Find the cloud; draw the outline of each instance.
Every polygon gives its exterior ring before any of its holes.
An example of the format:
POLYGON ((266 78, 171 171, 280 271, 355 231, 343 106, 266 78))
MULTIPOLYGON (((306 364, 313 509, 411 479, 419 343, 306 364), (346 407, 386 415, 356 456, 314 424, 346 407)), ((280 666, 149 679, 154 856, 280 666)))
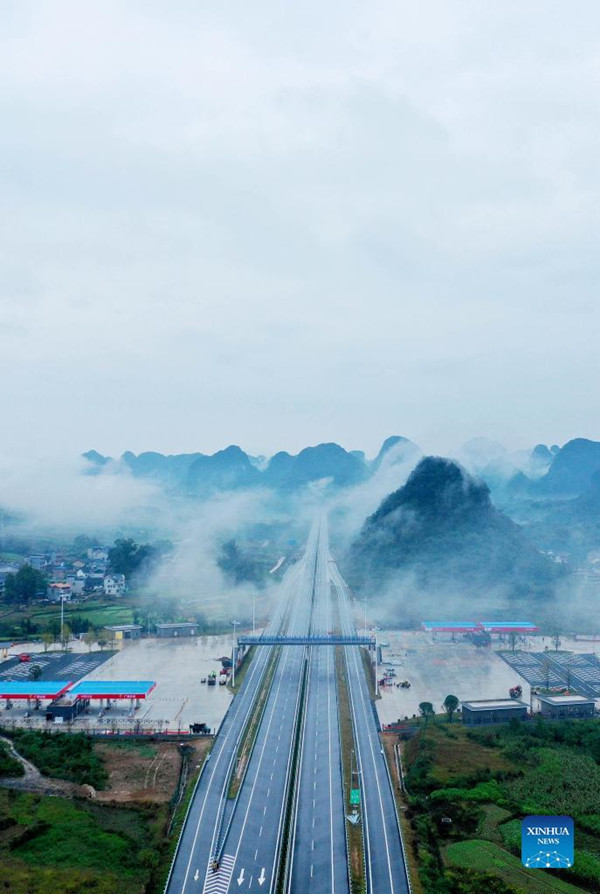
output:
POLYGON ((512 0, 489 9, 469 0, 420 4, 378 2, 285 7, 267 0, 257 9, 237 1, 218 8, 184 2, 87 5, 24 0, 7 5, 0 47, 1 184, 0 376, 11 385, 0 396, 0 412, 7 421, 4 450, 15 455, 103 450, 217 450, 232 440, 259 454, 331 439, 373 450, 390 430, 400 430, 438 453, 479 433, 518 446, 582 435, 599 437, 596 357, 599 178, 598 89, 597 4, 584 0, 576 16, 535 0, 525 6, 512 0), (71 424, 56 424, 57 406, 71 424))
POLYGON ((64 533, 94 533, 121 527, 160 525, 159 508, 165 504, 165 498, 153 484, 122 473, 91 476, 84 474, 84 461, 29 461, 0 463, 0 506, 8 512, 13 513, 23 520, 14 530, 19 531, 22 525, 28 531, 49 531, 64 533))

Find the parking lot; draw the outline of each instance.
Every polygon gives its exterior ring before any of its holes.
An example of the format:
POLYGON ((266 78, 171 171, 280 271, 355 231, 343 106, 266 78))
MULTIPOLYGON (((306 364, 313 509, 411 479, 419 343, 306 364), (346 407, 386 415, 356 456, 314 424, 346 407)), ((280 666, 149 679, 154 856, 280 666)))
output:
POLYGON ((102 665, 112 656, 113 652, 88 652, 87 647, 85 653, 79 652, 74 653, 30 651, 38 647, 32 645, 27 651, 21 647, 21 651, 31 655, 31 661, 21 662, 16 654, 0 663, 0 681, 23 682, 31 679, 31 671, 33 666, 39 667, 41 671, 39 680, 77 681, 102 665))
MULTIPOLYGON (((383 669, 390 666, 396 673, 391 686, 381 687, 381 697, 376 703, 381 724, 388 724, 419 713, 419 702, 430 701, 438 713, 447 694, 454 694, 461 700, 508 698, 510 687, 522 685, 522 699, 528 703, 530 696, 530 685, 496 653, 500 650, 510 648, 507 642, 494 641, 491 647, 478 647, 460 637, 454 642, 441 640, 435 641, 432 634, 419 631, 378 631, 378 641, 390 645, 382 647, 383 664, 379 677, 383 676, 383 669), (410 689, 397 688, 395 684, 407 679, 412 684, 410 689)), ((554 650, 549 637, 523 637, 516 648, 536 653, 547 647, 551 655, 554 650)), ((600 645, 577 641, 571 637, 562 637, 561 649, 578 653, 593 653, 600 645)))
MULTIPOLYGON (((0 679, 23 682, 28 679, 31 665, 41 665, 44 680, 94 680, 115 681, 154 680, 157 686, 147 699, 139 702, 138 708, 131 700, 114 700, 108 711, 105 702, 102 717, 99 702, 93 700, 88 713, 77 718, 74 723, 75 728, 133 729, 177 732, 187 731, 191 723, 204 723, 213 730, 218 727, 233 697, 227 686, 210 686, 201 682, 212 670, 218 674, 221 668, 220 657, 231 655, 232 636, 211 636, 176 640, 152 638, 125 642, 121 650, 114 653, 90 651, 84 643, 75 642, 70 645, 71 653, 44 652, 38 644, 23 644, 11 650, 13 656, 19 651, 31 653, 31 661, 21 664, 14 656, 0 664, 0 679)), ((44 726, 44 710, 33 711, 31 703, 15 701, 8 712, 4 701, 0 713, 0 723, 26 723, 33 726, 44 726)))

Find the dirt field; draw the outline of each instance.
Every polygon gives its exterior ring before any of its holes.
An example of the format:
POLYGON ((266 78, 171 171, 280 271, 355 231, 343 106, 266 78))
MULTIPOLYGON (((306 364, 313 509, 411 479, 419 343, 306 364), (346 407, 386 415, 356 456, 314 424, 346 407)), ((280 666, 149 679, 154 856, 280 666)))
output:
MULTIPOLYGON (((178 782, 181 764, 181 755, 178 743, 172 742, 147 742, 137 743, 101 742, 96 745, 96 751, 100 755, 109 774, 109 788, 97 793, 97 800, 122 803, 136 801, 163 803, 170 801, 178 782)), ((186 744, 193 748, 194 754, 191 767, 197 767, 210 746, 212 739, 190 741, 186 744)))

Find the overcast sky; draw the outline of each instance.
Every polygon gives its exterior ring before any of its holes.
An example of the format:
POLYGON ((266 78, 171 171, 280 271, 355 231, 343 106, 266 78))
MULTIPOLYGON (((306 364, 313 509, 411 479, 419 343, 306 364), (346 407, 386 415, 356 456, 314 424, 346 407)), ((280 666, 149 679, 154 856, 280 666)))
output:
POLYGON ((329 440, 373 453, 387 434, 402 434, 441 452, 479 434, 515 447, 585 436, 600 439, 599 320, 600 4, 595 0, 393 2, 230 0, 91 2, 3 0, 0 5, 0 373, 1 451, 5 456, 74 453, 93 447, 116 456, 123 451, 212 452, 231 443, 265 454, 329 440))

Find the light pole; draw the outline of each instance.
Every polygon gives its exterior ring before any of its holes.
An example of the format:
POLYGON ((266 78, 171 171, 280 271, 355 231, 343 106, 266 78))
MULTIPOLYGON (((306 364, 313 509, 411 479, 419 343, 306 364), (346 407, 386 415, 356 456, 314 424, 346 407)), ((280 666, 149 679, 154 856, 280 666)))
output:
POLYGON ((235 675, 236 653, 235 638, 236 626, 238 626, 240 622, 236 620, 232 620, 231 623, 233 627, 232 650, 232 688, 235 688, 235 675))
POLYGON ((252 630, 254 636, 255 634, 255 601, 256 595, 255 591, 253 591, 252 598, 252 630))
POLYGON ((366 637, 367 631, 367 599, 365 594, 364 603, 364 633, 366 637))
POLYGON ((64 648, 64 601, 65 597, 64 594, 61 594, 61 644, 64 648))

